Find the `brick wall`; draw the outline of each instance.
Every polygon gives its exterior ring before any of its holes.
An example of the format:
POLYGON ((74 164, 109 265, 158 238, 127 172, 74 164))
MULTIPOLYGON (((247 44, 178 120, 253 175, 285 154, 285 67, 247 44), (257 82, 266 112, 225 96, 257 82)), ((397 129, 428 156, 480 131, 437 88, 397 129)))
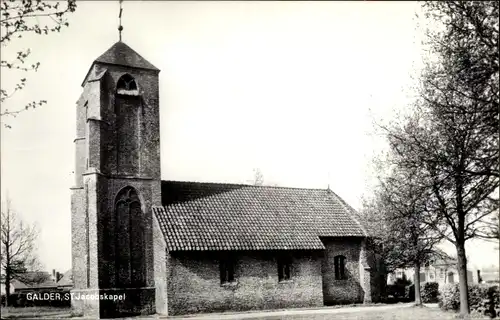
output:
POLYGON ((168 273, 168 310, 170 315, 184 314, 202 312, 211 312, 232 310, 266 309, 315 306, 321 306, 323 301, 321 270, 321 254, 310 252, 293 252, 292 257, 292 266, 291 281, 279 282, 276 256, 276 252, 253 252, 239 253, 235 256, 236 260, 235 277, 237 282, 233 285, 221 285, 217 253, 206 253, 192 252, 190 253, 173 253, 169 254, 168 273))
POLYGON ((75 288, 86 288, 87 283, 86 274, 87 263, 86 254, 87 250, 86 229, 86 215, 85 213, 86 209, 85 194, 86 190, 83 188, 72 188, 71 203, 71 221, 72 243, 72 262, 73 282, 75 288))
POLYGON ((361 239, 351 238, 353 239, 343 238, 327 238, 322 240, 326 248, 322 265, 324 300, 325 305, 344 303, 358 303, 363 302, 364 294, 363 283, 360 279, 360 267, 361 239), (346 257, 346 270, 347 280, 335 280, 334 257, 338 255, 342 255, 346 257))
POLYGON ((143 218, 144 244, 144 274, 146 282, 146 287, 154 287, 154 274, 153 259, 154 255, 153 242, 153 232, 152 228, 153 222, 151 206, 161 200, 155 198, 158 193, 154 190, 160 188, 160 182, 155 180, 105 178, 100 178, 105 181, 106 190, 103 189, 99 197, 100 218, 99 223, 99 238, 102 239, 99 244, 99 248, 100 262, 99 266, 101 281, 101 287, 107 288, 111 288, 115 287, 116 272, 114 264, 116 257, 116 248, 114 247, 116 224, 114 210, 116 195, 124 188, 129 186, 134 188, 137 192, 141 201, 143 218))
POLYGON ((167 250, 165 240, 163 234, 160 229, 157 219, 153 217, 153 237, 154 259, 154 276, 155 290, 156 312, 157 314, 166 315, 168 314, 168 307, 167 284, 167 250))
POLYGON ((133 174, 139 176, 160 179, 160 152, 159 113, 158 74, 153 71, 134 69, 118 66, 110 66, 106 65, 107 71, 106 75, 103 79, 103 89, 101 117, 111 125, 103 138, 106 144, 103 154, 106 154, 105 160, 100 167, 101 172, 117 175, 122 175, 125 173, 117 165, 119 158, 132 156, 132 154, 118 154, 117 145, 120 131, 117 125, 119 120, 116 113, 117 109, 117 98, 115 94, 116 84, 120 77, 127 73, 134 77, 139 87, 140 97, 136 97, 129 99, 121 97, 129 102, 128 103, 134 105, 138 114, 136 114, 140 123, 136 131, 138 142, 140 149, 137 169, 133 174))
MULTIPOLYGON (((142 247, 145 285, 140 288, 126 288, 130 294, 130 300, 123 305, 116 305, 116 312, 150 313, 154 305, 154 283, 152 219, 151 205, 161 205, 160 170, 158 72, 129 68, 113 65, 103 65, 95 64, 91 73, 95 75, 106 69, 106 73, 103 77, 85 82, 82 95, 77 103, 77 130, 75 140, 76 161, 75 166, 75 186, 72 197, 72 234, 73 276, 76 290, 91 290, 95 291, 113 289, 117 286, 114 267, 115 255, 114 241, 116 222, 114 218, 115 200, 117 193, 126 186, 133 186, 141 197, 144 243, 142 247), (140 97, 135 97, 136 103, 123 111, 132 113, 130 118, 139 122, 135 131, 128 126, 117 130, 115 94, 117 80, 125 73, 131 74, 139 84, 140 97), (117 150, 117 132, 128 131, 137 139, 140 150, 117 150), (128 159, 137 154, 139 158, 133 172, 123 172, 117 169, 117 158, 128 159)), ((97 305, 74 304, 74 309, 86 315, 94 316, 104 310, 97 305)), ((121 106, 127 103, 122 101, 121 106)))
POLYGON ((143 177, 160 179, 159 114, 158 72, 147 70, 129 68, 121 66, 95 64, 89 75, 95 75, 106 69, 106 73, 99 80, 85 81, 82 94, 77 103, 77 130, 75 139, 76 151, 75 180, 76 186, 81 187, 81 174, 85 172, 87 166, 96 168, 101 173, 122 175, 129 172, 121 172, 117 165, 118 159, 127 159, 135 155, 131 152, 122 152, 118 153, 117 146, 121 129, 129 130, 131 135, 137 138, 137 143, 140 147, 137 163, 138 168, 134 168, 133 174, 143 177), (134 108, 125 108, 133 111, 133 116, 139 120, 138 128, 132 130, 129 125, 125 128, 117 128, 117 109, 116 84, 119 78, 127 73, 134 77, 139 86, 140 96, 129 99, 122 97, 126 104, 132 104, 134 108))

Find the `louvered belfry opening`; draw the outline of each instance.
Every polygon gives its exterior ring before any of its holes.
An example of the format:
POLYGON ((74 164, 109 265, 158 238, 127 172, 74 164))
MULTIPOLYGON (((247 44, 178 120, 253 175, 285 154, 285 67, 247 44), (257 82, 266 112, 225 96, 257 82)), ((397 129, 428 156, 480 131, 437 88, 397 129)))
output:
POLYGON ((115 207, 116 230, 115 235, 115 246, 116 258, 115 262, 116 278, 116 286, 124 288, 137 287, 141 287, 145 286, 145 268, 144 263, 145 259, 144 248, 144 236, 143 213, 141 207, 141 203, 137 191, 132 187, 126 187, 120 191, 116 198, 115 207))

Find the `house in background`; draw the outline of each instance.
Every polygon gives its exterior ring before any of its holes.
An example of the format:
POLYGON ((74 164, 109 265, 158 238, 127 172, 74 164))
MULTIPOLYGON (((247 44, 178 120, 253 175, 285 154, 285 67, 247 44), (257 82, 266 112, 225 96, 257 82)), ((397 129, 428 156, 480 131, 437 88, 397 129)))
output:
POLYGON ((71 269, 62 274, 61 277, 57 283, 57 288, 60 289, 65 290, 69 290, 73 288, 73 282, 72 271, 71 269))
MULTIPOLYGON (((440 288, 444 285, 450 283, 459 283, 457 264, 457 258, 448 257, 443 254, 442 256, 433 258, 430 262, 426 263, 420 270, 420 283, 422 285, 428 282, 437 282, 440 288)), ((398 279, 407 279, 414 283, 414 268, 408 268, 404 269, 398 269, 394 272, 388 275, 388 284, 393 284, 398 279)), ((477 270, 474 272, 468 268, 467 273, 468 284, 479 283, 477 270)))
POLYGON ((63 277, 63 273, 59 273, 61 272, 55 270, 54 268, 52 271, 51 280, 52 280, 56 283, 63 277))
POLYGON ((51 279, 47 279, 47 280, 40 283, 32 284, 24 288, 15 291, 18 292, 35 292, 42 291, 53 290, 57 289, 57 284, 51 279))
POLYGON ((52 280, 51 276, 49 272, 43 271, 28 271, 17 275, 16 278, 20 281, 28 286, 33 286, 52 280))
MULTIPOLYGON (((10 292, 11 294, 19 292, 23 292, 40 291, 46 290, 57 289, 58 285, 54 279, 62 279, 63 275, 53 269, 52 275, 47 272, 43 271, 31 271, 16 275, 16 279, 11 279, 10 292)), ((1 293, 2 295, 6 294, 5 278, 2 274, 1 281, 1 293)))
MULTIPOLYGON (((16 279, 12 279, 10 283, 10 290, 9 290, 11 294, 22 289, 27 288, 27 285, 16 279)), ((2 296, 6 294, 6 288, 5 281, 5 277, 2 275, 0 282, 0 292, 2 296)))

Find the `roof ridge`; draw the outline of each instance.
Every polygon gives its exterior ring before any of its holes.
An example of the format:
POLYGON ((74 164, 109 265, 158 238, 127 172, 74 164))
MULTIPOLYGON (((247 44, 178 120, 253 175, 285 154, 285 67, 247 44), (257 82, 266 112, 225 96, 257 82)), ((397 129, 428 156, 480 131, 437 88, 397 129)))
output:
POLYGON ((316 188, 292 187, 280 186, 259 185, 255 185, 239 183, 219 182, 214 182, 194 181, 190 181, 170 180, 161 180, 162 182, 183 183, 204 184, 226 185, 229 186, 240 186, 245 187, 264 188, 284 189, 303 190, 323 191, 327 191, 330 189, 316 188))

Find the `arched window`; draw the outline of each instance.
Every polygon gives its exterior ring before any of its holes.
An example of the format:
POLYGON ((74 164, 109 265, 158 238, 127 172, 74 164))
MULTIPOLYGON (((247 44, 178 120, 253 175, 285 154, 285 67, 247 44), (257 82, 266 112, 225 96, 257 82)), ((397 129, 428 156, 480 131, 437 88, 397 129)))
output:
POLYGON ((118 94, 127 95, 134 95, 134 96, 138 95, 139 91, 138 90, 138 86, 136 81, 132 76, 128 74, 125 74, 118 80, 117 85, 117 92, 118 94))
POLYGON ((347 278, 345 270, 346 257, 341 255, 339 255, 334 257, 335 278, 337 280, 346 280, 347 278))
POLYGON ((145 285, 144 269, 144 238, 143 217, 140 200, 136 190, 132 187, 125 187, 118 193, 115 203, 115 214, 116 232, 115 236, 116 260, 116 287, 140 287, 145 285))

